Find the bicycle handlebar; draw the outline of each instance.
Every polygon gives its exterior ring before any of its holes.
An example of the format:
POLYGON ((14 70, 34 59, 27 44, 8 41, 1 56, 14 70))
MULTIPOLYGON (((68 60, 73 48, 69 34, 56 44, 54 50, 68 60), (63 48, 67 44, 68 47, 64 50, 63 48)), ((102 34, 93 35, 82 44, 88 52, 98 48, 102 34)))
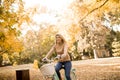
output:
POLYGON ((44 58, 43 57, 42 62, 46 63, 50 63, 54 61, 46 58, 44 58))
POLYGON ((56 57, 55 58, 51 60, 47 58, 43 58, 42 61, 42 62, 46 63, 50 63, 55 61, 60 59, 59 58, 58 56, 56 57))

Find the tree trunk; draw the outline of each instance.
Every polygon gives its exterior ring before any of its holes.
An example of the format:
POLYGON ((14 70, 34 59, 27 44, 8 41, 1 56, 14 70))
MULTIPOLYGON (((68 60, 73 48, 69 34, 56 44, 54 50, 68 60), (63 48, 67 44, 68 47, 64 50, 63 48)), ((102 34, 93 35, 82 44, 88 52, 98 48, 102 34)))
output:
POLYGON ((94 57, 94 59, 97 59, 98 57, 95 49, 93 49, 94 57))

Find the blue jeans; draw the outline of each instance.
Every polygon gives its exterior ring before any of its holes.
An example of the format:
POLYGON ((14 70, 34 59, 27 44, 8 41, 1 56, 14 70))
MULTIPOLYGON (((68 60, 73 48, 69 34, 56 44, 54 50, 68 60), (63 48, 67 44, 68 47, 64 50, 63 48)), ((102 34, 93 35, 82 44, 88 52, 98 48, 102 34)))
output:
POLYGON ((58 62, 55 67, 56 72, 60 80, 63 80, 61 79, 60 70, 63 69, 65 70, 65 75, 67 80, 71 80, 70 75, 71 68, 72 66, 71 61, 67 61, 63 62, 58 62))

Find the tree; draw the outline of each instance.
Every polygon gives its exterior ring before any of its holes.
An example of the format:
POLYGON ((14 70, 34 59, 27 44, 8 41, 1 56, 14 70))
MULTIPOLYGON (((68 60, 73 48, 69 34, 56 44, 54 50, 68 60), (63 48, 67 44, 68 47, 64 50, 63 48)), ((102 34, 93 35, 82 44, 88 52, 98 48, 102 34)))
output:
MULTIPOLYGON (((76 39, 77 40, 79 39, 80 43, 79 41, 79 48, 81 48, 81 45, 83 49, 83 47, 82 41, 84 44, 84 49, 87 44, 89 44, 89 48, 90 47, 94 47, 95 44, 96 48, 101 46, 105 46, 106 42, 105 43, 106 37, 106 35, 110 33, 111 30, 105 25, 102 23, 106 20, 102 18, 106 16, 104 14, 110 15, 108 14, 111 12, 113 13, 111 14, 115 16, 111 16, 110 18, 109 18, 111 22, 110 24, 113 23, 115 24, 119 23, 119 16, 118 14, 120 5, 119 0, 96 0, 92 1, 94 0, 89 1, 85 0, 81 2, 82 1, 78 0, 76 2, 71 5, 71 8, 74 13, 75 18, 78 24, 76 25, 79 25, 80 29, 79 31, 75 31, 75 30, 74 28, 74 32, 78 32, 74 34, 80 37, 76 39), (113 20, 112 19, 115 17, 115 20, 113 20), (116 22, 114 23, 113 21, 114 21, 116 22), (114 6, 115 5, 117 6, 114 6)), ((88 47, 88 46, 86 47, 87 49, 88 47)), ((84 50, 82 49, 80 49, 80 50, 84 50)))
POLYGON ((14 61, 15 57, 13 57, 15 51, 16 52, 19 54, 23 49, 23 45, 21 41, 19 39, 20 34, 21 34, 19 30, 18 31, 18 26, 19 28, 21 24, 25 21, 27 21, 28 17, 28 15, 25 16, 25 14, 23 18, 19 18, 21 17, 22 14, 23 16, 24 9, 22 0, 0 0, 0 44, 1 52, 0 50, 0 55, 1 57, 3 53, 7 53, 9 58, 12 60, 10 61, 14 61), (17 4, 18 8, 15 8, 14 5, 17 4))
POLYGON ((115 30, 113 34, 110 35, 113 35, 112 41, 110 42, 111 46, 110 44, 111 50, 111 54, 114 56, 120 56, 120 44, 119 46, 120 40, 120 35, 119 37, 120 33, 119 31, 115 32, 115 30))
POLYGON ((112 45, 113 49, 112 47, 113 55, 114 56, 120 56, 120 41, 117 41, 117 39, 114 39, 113 43, 112 41, 112 45))
POLYGON ((51 47, 52 45, 53 47, 55 37, 54 37, 57 31, 55 27, 51 25, 47 25, 46 24, 47 28, 39 28, 41 29, 37 32, 33 30, 29 30, 25 36, 23 37, 24 49, 22 53, 21 54, 21 63, 30 63, 34 61, 35 59, 39 61, 41 61, 41 60, 49 50, 51 47))

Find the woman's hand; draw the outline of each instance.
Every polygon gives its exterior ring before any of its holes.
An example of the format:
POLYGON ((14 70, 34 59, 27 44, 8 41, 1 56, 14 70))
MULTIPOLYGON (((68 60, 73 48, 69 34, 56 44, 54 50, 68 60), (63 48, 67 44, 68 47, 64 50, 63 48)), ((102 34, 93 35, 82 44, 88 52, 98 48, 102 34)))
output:
POLYGON ((48 60, 46 57, 42 59, 43 62, 47 62, 48 60))
POLYGON ((64 60, 61 58, 61 55, 57 55, 57 58, 56 56, 54 60, 56 61, 56 60, 61 62, 62 61, 64 60))
POLYGON ((61 55, 57 55, 55 58, 55 60, 59 60, 61 57, 61 55))

